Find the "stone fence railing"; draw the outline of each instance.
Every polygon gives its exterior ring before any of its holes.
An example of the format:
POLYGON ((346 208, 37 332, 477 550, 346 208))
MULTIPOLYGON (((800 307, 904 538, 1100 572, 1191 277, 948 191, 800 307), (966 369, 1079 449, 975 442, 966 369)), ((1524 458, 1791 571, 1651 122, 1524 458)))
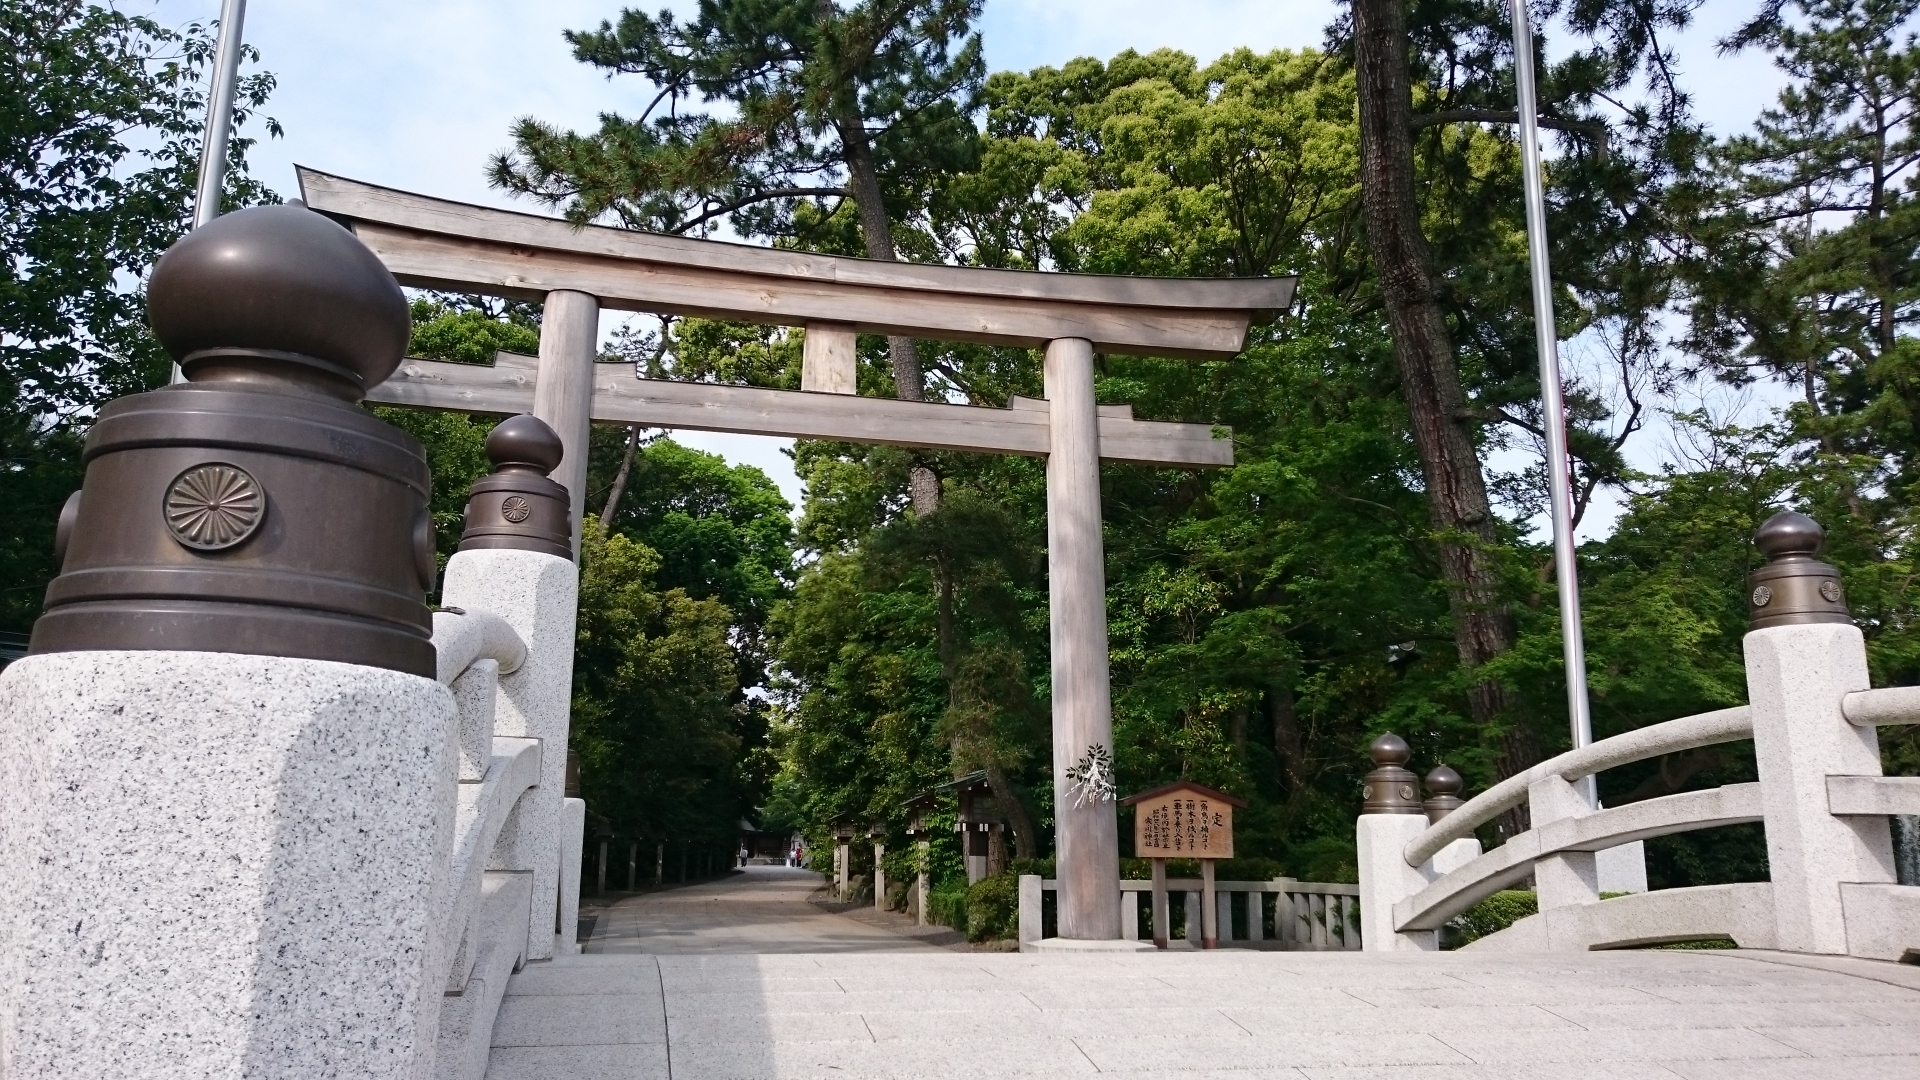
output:
POLYGON ((455 554, 447 567, 443 608, 434 614, 434 642, 440 663, 437 679, 451 690, 456 708, 454 731, 458 772, 447 898, 440 933, 443 987, 435 1061, 437 1080, 480 1080, 486 1070, 493 1026, 509 976, 525 963, 574 951, 585 804, 563 792, 577 579, 570 561, 539 551, 473 548, 455 554))
MULTIPOLYGON (((1270 881, 1213 881, 1217 941, 1224 946, 1302 951, 1360 950, 1359 885, 1307 882, 1281 876, 1270 881)), ((1032 951, 1042 937, 1044 893, 1058 890, 1058 881, 1024 874, 1019 879, 1019 942, 1022 951, 1032 951)), ((1183 928, 1184 942, 1169 933, 1164 936, 1181 947, 1196 947, 1204 938, 1204 893, 1201 879, 1168 879, 1169 897, 1185 897, 1179 913, 1168 920, 1183 928)), ((1121 880, 1122 940, 1152 941, 1151 880, 1121 880)))
MULTIPOLYGON (((1385 735, 1371 748, 1377 768, 1368 775, 1368 809, 1358 823, 1366 949, 1433 949, 1443 924, 1494 892, 1533 879, 1540 912, 1467 947, 1491 950, 1588 950, 1727 936, 1742 946, 1901 960, 1920 954, 1920 887, 1898 884, 1888 816, 1920 813, 1920 778, 1882 776, 1875 726, 1920 723, 1920 688, 1868 689, 1863 636, 1845 617, 1836 580, 1803 540, 1761 571, 1774 585, 1754 587, 1755 630, 1745 639, 1750 704, 1649 726, 1556 756, 1440 814, 1419 802, 1405 742, 1385 735), (1599 855, 1641 840, 1756 821, 1766 828, 1771 881, 1662 890, 1600 899, 1599 855), (1670 795, 1605 809, 1590 805, 1577 784, 1605 770, 1669 753, 1753 739, 1760 780, 1670 795), (1473 831, 1524 802, 1531 827, 1482 855, 1473 831), (1796 610, 1783 562, 1813 601, 1796 610)), ((1817 536, 1817 526, 1795 515, 1794 529, 1817 536)), ((1762 548, 1780 517, 1761 530, 1762 548)))

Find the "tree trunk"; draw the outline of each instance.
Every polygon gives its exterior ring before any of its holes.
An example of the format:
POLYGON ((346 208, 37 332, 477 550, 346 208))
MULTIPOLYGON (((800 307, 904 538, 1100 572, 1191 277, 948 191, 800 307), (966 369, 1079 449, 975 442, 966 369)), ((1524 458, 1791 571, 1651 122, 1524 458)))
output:
POLYGON ((1272 684, 1266 697, 1271 721, 1272 744, 1286 784, 1286 797, 1290 801, 1298 797, 1306 788, 1303 754, 1303 738, 1299 725, 1290 677, 1278 679, 1272 684))
POLYGON ((638 425, 629 425, 629 432, 622 460, 600 516, 600 524, 603 535, 608 532, 629 481, 631 469, 637 446, 640 429, 638 425))
MULTIPOLYGON (((847 159, 848 185, 853 197, 869 257, 880 261, 897 261, 897 254, 877 175, 877 169, 863 123, 856 120, 841 123, 840 132, 847 159)), ((900 400, 924 401, 924 376, 913 337, 888 336, 889 355, 900 400)), ((929 467, 916 462, 910 469, 910 490, 915 513, 924 517, 938 510, 941 500, 940 480, 929 467)))
MULTIPOLYGON (((1411 98, 1405 5, 1399 0, 1353 0, 1355 62, 1360 125, 1361 185, 1367 235, 1423 471, 1431 524, 1439 536, 1440 563, 1448 588, 1458 655, 1469 672, 1508 650, 1514 640, 1511 621, 1498 596, 1496 565, 1489 550, 1495 541, 1494 522, 1447 325, 1434 292, 1430 253, 1420 228, 1411 139, 1411 98)), ((1508 722, 1495 762, 1502 779, 1537 763, 1539 750, 1530 730, 1508 722)), ((1503 687, 1488 679, 1467 690, 1472 717, 1485 730, 1500 724, 1510 703, 1503 687)))

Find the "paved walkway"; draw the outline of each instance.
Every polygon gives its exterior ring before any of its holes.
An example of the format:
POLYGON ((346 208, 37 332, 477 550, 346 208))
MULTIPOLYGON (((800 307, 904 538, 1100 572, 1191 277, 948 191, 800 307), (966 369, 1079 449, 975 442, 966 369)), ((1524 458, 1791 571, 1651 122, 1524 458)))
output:
POLYGON ((719 880, 617 900, 599 915, 584 951, 589 954, 632 953, 667 954, 736 954, 928 951, 933 946, 817 908, 807 898, 824 884, 823 875, 802 869, 758 866, 719 880))
POLYGON ((842 952, 807 955, 589 955, 529 966, 509 983, 488 1080, 885 1080, 1100 1075, 1160 1080, 1749 1080, 1914 1080, 1920 1076, 1920 968, 1863 961, 1815 960, 1762 953, 1645 951, 1543 956, 1219 952, 1097 956, 960 954, 880 955, 842 952))

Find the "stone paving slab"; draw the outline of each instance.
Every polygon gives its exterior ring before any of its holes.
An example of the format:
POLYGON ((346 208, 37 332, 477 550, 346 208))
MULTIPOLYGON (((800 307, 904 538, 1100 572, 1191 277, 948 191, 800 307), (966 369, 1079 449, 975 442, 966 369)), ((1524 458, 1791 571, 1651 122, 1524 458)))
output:
POLYGON ((820 909, 808 901, 825 880, 815 872, 785 867, 753 867, 725 878, 623 898, 608 905, 595 919, 592 934, 583 947, 586 954, 741 954, 917 951, 939 951, 938 946, 820 909))
POLYGON ((1223 952, 1065 956, 944 951, 805 902, 818 875, 779 870, 622 900, 603 913, 586 955, 532 965, 512 978, 497 1027, 490 1080, 782 1080, 823 1077, 850 1080, 1097 1075, 1144 1080, 1758 1080, 1789 1077, 1920 1080, 1920 967, 1760 952, 1615 952, 1546 955, 1223 952))
POLYGON ((489 1080, 769 1080, 1107 1076, 1151 1080, 1756 1080, 1834 1077, 1838 1080, 1920 1079, 1920 970, 1830 957, 1811 964, 1770 954, 1648 951, 1490 958, 1464 954, 1220 953, 1049 956, 945 953, 601 954, 531 965, 509 983, 489 1080))

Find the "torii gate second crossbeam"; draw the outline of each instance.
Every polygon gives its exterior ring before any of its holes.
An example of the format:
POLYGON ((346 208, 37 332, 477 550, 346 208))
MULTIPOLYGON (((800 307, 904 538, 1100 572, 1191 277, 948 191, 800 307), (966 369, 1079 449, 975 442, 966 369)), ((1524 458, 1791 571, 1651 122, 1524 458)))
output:
POLYGON ((306 204, 352 228, 404 285, 544 300, 539 358, 501 354, 493 367, 410 360, 368 399, 393 404, 484 413, 533 412, 559 432, 566 450, 554 477, 570 489, 577 537, 583 511, 588 432, 594 421, 1047 457, 1053 753, 1060 938, 1117 942, 1120 921, 1099 470, 1100 458, 1163 466, 1206 467, 1232 464, 1231 437, 1207 425, 1136 421, 1128 408, 1095 405, 1093 351, 1195 358, 1230 358, 1243 347, 1251 323, 1272 319, 1291 305, 1296 279, 1162 279, 1036 273, 852 259, 604 228, 444 201, 299 169, 306 204), (805 327, 802 392, 639 379, 595 364, 601 307, 805 327), (1044 402, 1016 399, 1008 410, 855 396, 855 335, 892 334, 1044 349, 1044 402))

